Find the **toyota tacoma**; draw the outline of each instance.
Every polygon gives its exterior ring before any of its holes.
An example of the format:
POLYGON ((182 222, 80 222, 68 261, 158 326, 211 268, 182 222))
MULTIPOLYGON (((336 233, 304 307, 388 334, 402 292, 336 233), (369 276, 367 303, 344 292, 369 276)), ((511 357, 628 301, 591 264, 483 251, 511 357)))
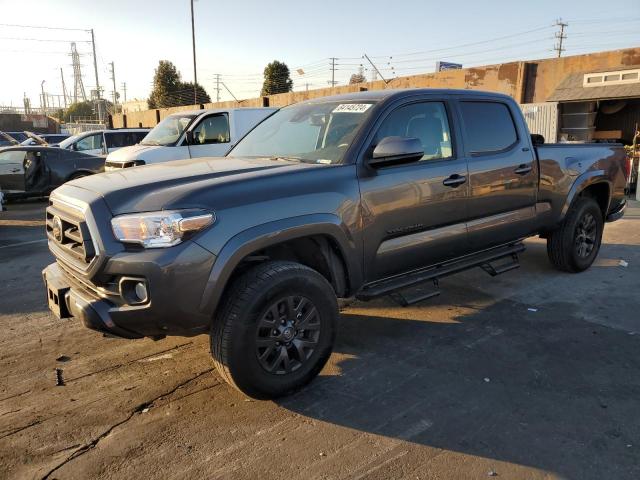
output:
POLYGON ((438 279, 477 266, 494 276, 517 267, 523 239, 536 235, 546 238, 549 259, 560 271, 579 272, 588 268, 597 256, 605 223, 623 216, 628 170, 622 146, 613 144, 545 144, 540 136, 530 135, 517 102, 504 95, 471 91, 414 89, 373 91, 311 100, 281 109, 253 128, 224 158, 190 159, 95 175, 67 183, 52 192, 46 214, 48 245, 57 260, 43 271, 50 309, 60 318, 76 317, 88 327, 108 335, 127 338, 210 335, 212 358, 222 377, 245 394, 258 398, 271 398, 293 392, 318 375, 331 353, 338 323, 339 301, 389 296, 404 306, 437 294, 438 279), (411 288, 426 283, 434 286, 429 290, 411 288))

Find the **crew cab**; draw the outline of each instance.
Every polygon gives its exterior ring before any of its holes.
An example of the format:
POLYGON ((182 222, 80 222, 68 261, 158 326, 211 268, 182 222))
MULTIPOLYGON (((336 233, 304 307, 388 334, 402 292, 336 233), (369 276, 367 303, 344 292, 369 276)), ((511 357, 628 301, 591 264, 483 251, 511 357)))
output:
POLYGON ((144 128, 134 128, 128 129, 116 129, 89 131, 74 135, 60 142, 58 146, 63 149, 80 152, 91 155, 106 155, 117 150, 137 144, 146 136, 150 129, 144 128))
POLYGON ((531 136, 518 106, 509 96, 473 91, 416 89, 373 91, 311 100, 281 109, 254 128, 223 158, 191 159, 97 175, 65 184, 52 193, 46 219, 49 247, 57 260, 43 271, 51 310, 59 317, 76 317, 90 328, 109 335, 131 338, 210 334, 213 362, 224 379, 244 393, 257 398, 276 397, 296 390, 317 376, 331 353, 338 323, 338 300, 376 298, 387 295, 405 306, 437 294, 438 279, 477 266, 494 276, 516 268, 525 237, 537 235, 546 238, 550 262, 565 273, 586 270, 598 255, 605 223, 624 215, 628 165, 621 145, 544 145, 540 136, 531 136), (434 290, 417 296, 411 287, 433 282, 434 290))
POLYGON ((273 108, 238 108, 234 109, 204 109, 182 112, 170 115, 153 128, 139 144, 108 155, 105 165, 105 171, 174 160, 226 155, 236 142, 257 124, 277 110, 273 108))

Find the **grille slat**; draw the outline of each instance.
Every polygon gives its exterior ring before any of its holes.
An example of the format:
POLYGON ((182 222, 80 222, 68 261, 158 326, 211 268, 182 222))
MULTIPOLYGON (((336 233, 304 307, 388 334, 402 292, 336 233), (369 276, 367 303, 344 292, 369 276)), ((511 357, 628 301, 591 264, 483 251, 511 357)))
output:
POLYGON ((46 230, 48 239, 59 249, 63 261, 82 267, 88 265, 95 256, 92 239, 86 224, 85 220, 77 215, 78 212, 71 213, 59 207, 52 201, 46 212, 46 230), (56 217, 59 219, 59 231, 54 234, 57 222, 56 217))

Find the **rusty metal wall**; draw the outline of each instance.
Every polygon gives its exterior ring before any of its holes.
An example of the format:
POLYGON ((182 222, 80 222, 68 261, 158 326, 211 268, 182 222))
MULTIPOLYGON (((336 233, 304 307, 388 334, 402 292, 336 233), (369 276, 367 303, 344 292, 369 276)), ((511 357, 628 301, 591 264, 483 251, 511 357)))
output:
POLYGON ((558 136, 558 124, 559 120, 558 109, 558 102, 544 102, 538 103, 519 104, 521 108, 531 134, 532 133, 543 135, 546 143, 553 143, 557 142, 558 136))

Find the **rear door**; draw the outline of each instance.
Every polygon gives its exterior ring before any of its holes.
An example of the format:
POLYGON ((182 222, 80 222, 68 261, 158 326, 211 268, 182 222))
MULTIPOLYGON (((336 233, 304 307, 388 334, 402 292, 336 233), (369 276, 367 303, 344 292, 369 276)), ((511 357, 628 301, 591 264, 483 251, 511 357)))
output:
POLYGON ((229 118, 227 113, 220 113, 205 116, 191 129, 193 133, 193 144, 188 146, 191 158, 224 156, 231 147, 230 136, 229 118))
POLYGON ((468 233, 471 250, 479 250, 515 240, 530 234, 535 226, 535 208, 538 173, 534 155, 531 149, 528 132, 522 122, 515 121, 520 113, 512 110, 518 107, 506 100, 497 98, 493 99, 459 99, 458 104, 469 171, 468 233))
POLYGON ((466 183, 467 171, 466 158, 458 152, 451 105, 446 99, 439 97, 408 102, 396 107, 379 123, 365 154, 369 156, 381 139, 390 136, 415 137, 421 140, 425 154, 421 160, 408 164, 375 169, 362 165, 359 176, 363 213, 364 261, 366 281, 373 281, 462 255, 468 249, 466 229, 468 187, 466 183))
POLYGON ((0 152, 0 191, 7 192, 25 192, 25 174, 24 163, 27 153, 23 150, 10 150, 8 151, 0 152))

